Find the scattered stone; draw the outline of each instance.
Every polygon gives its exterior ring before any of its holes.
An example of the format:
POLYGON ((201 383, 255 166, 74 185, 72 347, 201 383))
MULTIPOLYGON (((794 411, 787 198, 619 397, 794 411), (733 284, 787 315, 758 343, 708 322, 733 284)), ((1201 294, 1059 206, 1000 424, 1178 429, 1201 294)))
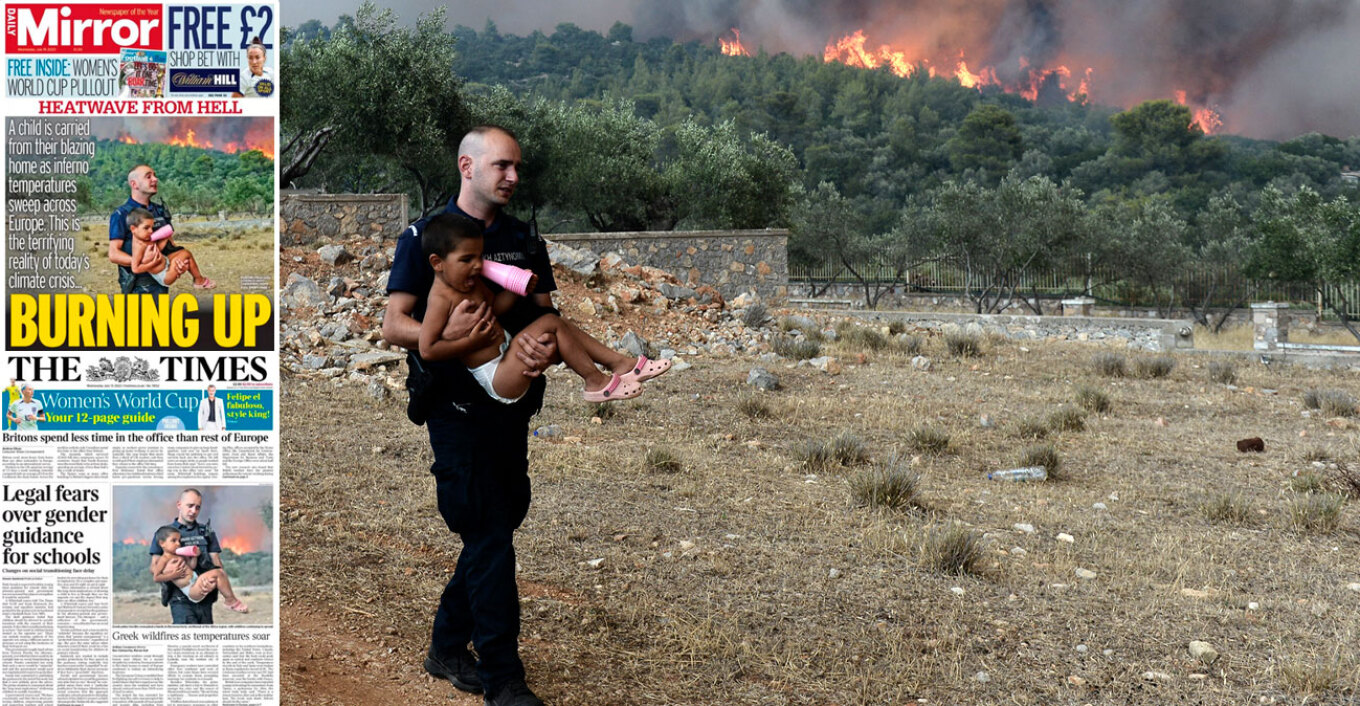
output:
POLYGON ((1152 671, 1148 671, 1143 673, 1142 677, 1147 680, 1152 681, 1169 681, 1173 679, 1172 675, 1164 672, 1152 671))
POLYGON ((914 369, 927 372, 931 369, 932 363, 931 359, 925 356, 918 355, 912 358, 911 364, 914 369))
POLYGON ((1084 654, 1088 652, 1088 646, 1084 644, 1078 644, 1075 649, 1079 653, 1084 654))
POLYGON ((995 421, 988 415, 980 415, 979 422, 980 427, 987 429, 991 429, 995 428, 995 421))
POLYGON ((1078 688, 1082 687, 1086 684, 1086 680, 1076 675, 1072 675, 1067 678, 1067 681, 1073 686, 1078 688))
POLYGON ((1154 423, 1156 427, 1165 428, 1169 426, 1168 422, 1162 417, 1158 417, 1154 423))
POLYGON ((806 362, 812 366, 823 372, 834 375, 842 373, 842 367, 838 361, 833 356, 823 356, 816 358, 810 359, 806 362))
POLYGON ((595 273, 600 263, 600 257, 587 249, 579 249, 549 240, 547 249, 551 260, 553 264, 562 266, 584 277, 589 277, 595 273))
POLYGON ((1100 511, 1104 511, 1108 509, 1107 505, 1102 502, 1095 502, 1092 507, 1095 510, 1100 511))
POLYGON ((1103 656, 1109 657, 1114 655, 1114 649, 1105 649, 1101 651, 1103 656))
POLYGON ((406 356, 402 353, 383 351, 373 351, 375 352, 360 353, 350 358, 348 368, 352 371, 367 371, 379 365, 389 364, 405 360, 406 356))
POLYGON ((1202 641, 1191 641, 1188 645, 1188 651, 1192 657, 1207 665, 1210 665, 1219 658, 1219 654, 1209 643, 1202 641))
POLYGON ((1348 589, 1353 591, 1360 592, 1360 583, 1348 583, 1348 589))
POLYGON ((389 397, 390 391, 386 385, 378 378, 374 378, 369 381, 366 387, 366 394, 370 397, 378 401, 384 401, 389 397))
POLYGON ((676 372, 686 370, 692 368, 693 365, 678 357, 673 357, 671 360, 673 361, 671 371, 676 372))
POLYGON ((288 280, 280 296, 281 305, 286 309, 321 308, 329 303, 329 297, 316 283, 308 278, 297 273, 289 274, 288 280))
POLYGON ((649 343, 634 331, 630 331, 623 336, 619 343, 619 347, 633 356, 641 356, 646 355, 649 347, 649 343))
POLYGON ((990 675, 985 671, 979 671, 974 678, 977 681, 981 683, 986 683, 990 681, 990 675))
POLYGON ((604 558, 594 558, 596 559, 587 560, 585 563, 591 568, 598 568, 602 565, 605 560, 604 558))
POLYGON ((749 373, 746 381, 748 385, 752 385, 761 390, 768 391, 778 390, 780 386, 778 379, 766 369, 759 367, 754 367, 749 373))
POLYGON ((1077 568, 1075 571, 1076 575, 1081 578, 1087 580, 1095 579, 1097 576, 1096 572, 1082 568, 1077 568))
POLYGON ((1250 452, 1261 453, 1265 451, 1265 446, 1263 440, 1258 437, 1237 440, 1236 444, 1238 452, 1246 453, 1250 452))
POLYGON ((961 587, 956 586, 950 588, 951 592, 957 595, 964 595, 967 591, 961 587))
POLYGON ((1027 553, 1026 550, 1018 546, 1014 546, 1010 551, 1011 555, 1022 556, 1027 553))
POLYGON ((1027 534, 1032 534, 1036 531, 1032 524, 1022 523, 1017 523, 1013 525, 1013 529, 1023 532, 1027 534))
POLYGON ((354 255, 348 252, 344 246, 339 244, 332 244, 321 247, 317 251, 322 261, 333 266, 341 266, 355 259, 354 255))
POLYGON ((841 574, 840 570, 836 568, 831 568, 828 573, 828 577, 831 579, 835 579, 840 578, 841 574))
POLYGON ((696 291, 691 288, 677 285, 666 282, 661 282, 656 285, 656 289, 661 295, 670 300, 683 301, 691 299, 696 297, 696 291))
POLYGON ((1056 537, 1057 541, 1068 543, 1073 543, 1076 541, 1072 535, 1065 533, 1059 533, 1056 537))
POLYGON ((1255 611, 1260 609, 1260 604, 1257 602, 1250 602, 1246 605, 1248 610, 1255 611))
POLYGON ((809 317, 798 315, 786 317, 785 321, 787 325, 795 329, 805 332, 813 331, 817 329, 817 325, 815 321, 809 317))

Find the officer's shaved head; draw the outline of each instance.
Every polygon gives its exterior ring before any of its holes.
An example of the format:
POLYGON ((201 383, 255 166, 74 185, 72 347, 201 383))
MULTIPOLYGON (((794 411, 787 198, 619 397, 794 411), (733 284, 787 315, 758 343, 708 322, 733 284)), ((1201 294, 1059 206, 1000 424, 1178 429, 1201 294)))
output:
POLYGON ((485 149, 486 140, 488 135, 495 133, 503 135, 518 143, 518 139, 510 130, 494 125, 481 125, 471 129, 463 138, 459 145, 458 152, 458 157, 468 156, 473 157, 479 156, 485 149))

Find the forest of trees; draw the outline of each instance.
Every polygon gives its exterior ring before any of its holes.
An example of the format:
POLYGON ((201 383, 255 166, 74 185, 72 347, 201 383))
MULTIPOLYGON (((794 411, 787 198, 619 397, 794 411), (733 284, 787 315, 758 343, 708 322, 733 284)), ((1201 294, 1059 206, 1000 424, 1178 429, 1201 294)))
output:
POLYGON ((791 226, 791 263, 860 280, 871 306, 887 271, 902 278, 918 263, 946 260, 965 274, 979 311, 996 310, 1024 296, 1028 274, 1077 263, 1086 268, 1084 280, 1145 304, 1195 308, 1207 323, 1210 305, 1225 305, 1216 276, 1319 285, 1338 312, 1360 309, 1327 283, 1360 278, 1360 185, 1342 180, 1342 171, 1360 168, 1360 139, 1307 134, 1282 142, 1203 134, 1184 105, 1155 100, 1125 109, 1054 98, 1037 103, 995 89, 977 90, 919 71, 907 77, 791 55, 724 56, 713 46, 656 38, 639 43, 623 23, 602 34, 567 24, 523 37, 457 26, 450 33, 438 11, 406 28, 391 13, 368 5, 329 28, 312 21, 288 32, 280 62, 291 81, 283 96, 284 182, 336 191, 407 190, 422 212, 434 211, 457 188, 452 169, 453 144, 468 125, 491 120, 517 130, 526 152, 522 191, 514 206, 537 219, 545 231, 791 226), (1113 262, 1123 271, 1118 283, 1094 282, 1095 273, 1113 262), (338 66, 354 81, 333 82, 338 66))

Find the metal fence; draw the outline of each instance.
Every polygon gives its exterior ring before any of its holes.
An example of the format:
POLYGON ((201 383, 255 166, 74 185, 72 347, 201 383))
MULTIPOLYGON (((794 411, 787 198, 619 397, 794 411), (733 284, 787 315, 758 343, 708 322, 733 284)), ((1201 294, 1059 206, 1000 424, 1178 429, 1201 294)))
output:
MULTIPOLYGON (((1017 294, 1052 299, 1088 294, 1104 305, 1134 307, 1153 305, 1159 294, 1164 305, 1169 295, 1175 306, 1198 306, 1207 298, 1209 308, 1220 308, 1267 300, 1318 305, 1318 293, 1310 284, 1288 284, 1247 278, 1234 268, 1187 267, 1174 282, 1155 293, 1130 281, 1114 267, 1089 267, 1080 261, 1028 273, 1021 277, 1016 290, 1017 294)), ((965 297, 969 291, 965 269, 955 263, 938 260, 912 268, 901 277, 892 266, 876 263, 855 264, 854 270, 873 286, 899 285, 905 292, 952 294, 965 297)), ((833 284, 860 284, 861 280, 843 266, 830 264, 813 266, 789 262, 790 284, 824 285, 833 284)), ((1349 304, 1348 316, 1360 319, 1360 282, 1327 283, 1349 304)))

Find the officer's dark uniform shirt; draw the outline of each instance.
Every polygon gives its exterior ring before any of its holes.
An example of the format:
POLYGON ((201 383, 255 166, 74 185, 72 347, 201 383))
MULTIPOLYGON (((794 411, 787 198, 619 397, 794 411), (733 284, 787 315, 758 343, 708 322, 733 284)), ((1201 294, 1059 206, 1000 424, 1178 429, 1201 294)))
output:
MULTIPOLYGON (((199 550, 198 556, 193 559, 184 558, 190 569, 197 573, 217 568, 209 554, 220 553, 221 549, 216 534, 205 525, 196 522, 192 525, 184 524, 177 519, 167 524, 180 530, 181 546, 196 546, 199 550)), ((149 548, 149 555, 158 556, 164 553, 160 546, 153 539, 149 548)), ((172 601, 188 601, 181 590, 172 591, 172 601)), ((202 602, 209 603, 216 601, 217 589, 206 596, 202 602)))
MULTIPOLYGON (((501 212, 495 218, 489 227, 484 227, 484 259, 532 270, 539 277, 533 294, 547 294, 557 289, 546 244, 525 222, 501 212)), ((429 292, 435 276, 421 245, 420 236, 432 216, 418 220, 405 230, 398 241, 387 285, 387 293, 402 292, 414 295, 417 301, 410 315, 418 321, 423 320, 429 292)), ((453 401, 460 404, 477 400, 490 401, 460 360, 422 362, 438 378, 453 401)), ((524 296, 515 307, 500 318, 501 323, 513 334, 536 318, 539 312, 545 311, 524 296)), ((482 224, 482 220, 471 217, 457 206, 456 197, 448 202, 444 212, 463 216, 482 224)), ((487 280, 488 287, 495 293, 503 288, 487 280)), ((415 357, 419 352, 409 351, 415 357)))
MULTIPOLYGON (((153 230, 158 229, 164 225, 171 223, 171 216, 163 204, 152 202, 145 206, 130 198, 112 213, 109 223, 109 240, 123 240, 121 250, 130 256, 132 252, 132 236, 126 221, 127 215, 136 208, 144 208, 152 213, 154 221, 153 230)), ((132 273, 130 268, 119 266, 125 277, 131 277, 132 273)), ((150 275, 143 273, 137 277, 150 277, 150 275)), ((169 250, 162 253, 168 254, 169 250)))

